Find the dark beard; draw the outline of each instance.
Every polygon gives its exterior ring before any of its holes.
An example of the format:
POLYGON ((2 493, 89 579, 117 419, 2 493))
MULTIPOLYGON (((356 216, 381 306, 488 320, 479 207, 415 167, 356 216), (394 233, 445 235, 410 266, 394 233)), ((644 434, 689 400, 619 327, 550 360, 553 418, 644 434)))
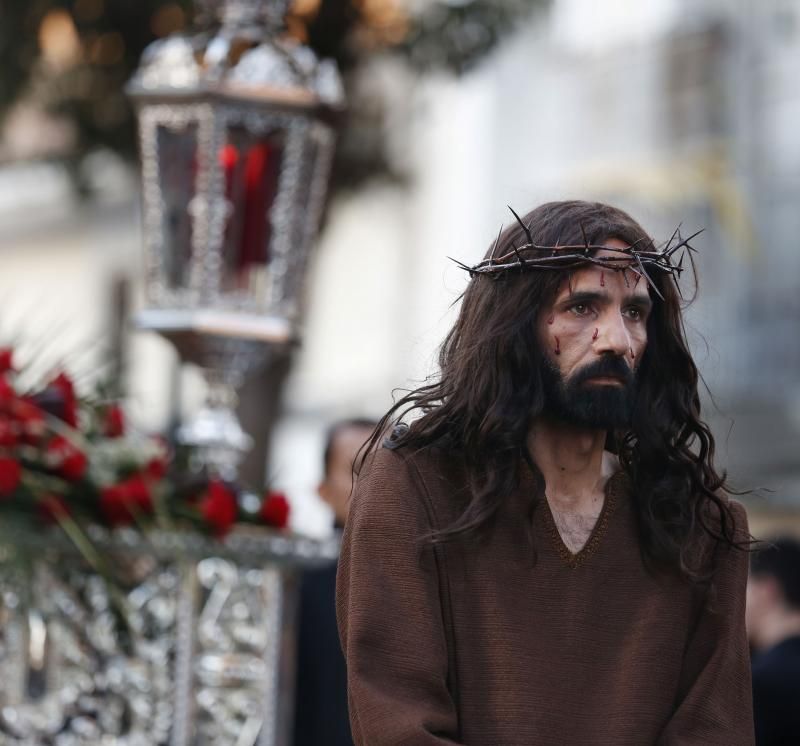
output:
POLYGON ((607 430, 627 428, 631 425, 636 392, 635 376, 623 358, 609 355, 579 370, 566 380, 551 360, 544 360, 542 375, 545 397, 544 416, 575 426, 607 430), (588 379, 602 376, 618 377, 622 382, 621 386, 586 384, 588 379))

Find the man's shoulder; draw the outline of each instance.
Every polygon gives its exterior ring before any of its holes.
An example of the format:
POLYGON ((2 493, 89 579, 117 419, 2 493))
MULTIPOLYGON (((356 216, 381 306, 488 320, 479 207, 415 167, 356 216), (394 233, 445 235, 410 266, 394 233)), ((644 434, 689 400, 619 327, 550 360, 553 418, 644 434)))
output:
POLYGON ((417 447, 407 445, 395 446, 385 443, 366 456, 362 471, 365 476, 375 474, 397 476, 408 474, 419 475, 426 483, 430 481, 437 482, 464 478, 463 460, 457 453, 436 445, 417 447))
POLYGON ((370 500, 373 504, 381 503, 385 509, 394 504, 405 503, 412 497, 417 504, 428 504, 435 512, 445 514, 452 505, 461 500, 468 490, 463 460, 459 455, 437 446, 418 448, 410 446, 390 447, 383 445, 366 456, 356 484, 353 501, 370 500))
POLYGON ((700 525, 707 529, 703 533, 711 540, 711 544, 715 545, 714 537, 723 536, 732 537, 736 543, 747 544, 750 538, 747 512, 745 506, 722 489, 714 492, 716 499, 705 497, 698 498, 700 502, 699 517, 700 525))
POLYGON ((730 536, 736 544, 743 548, 750 546, 752 538, 749 532, 749 522, 746 508, 742 503, 723 492, 721 496, 724 509, 719 511, 714 525, 722 535, 730 536))

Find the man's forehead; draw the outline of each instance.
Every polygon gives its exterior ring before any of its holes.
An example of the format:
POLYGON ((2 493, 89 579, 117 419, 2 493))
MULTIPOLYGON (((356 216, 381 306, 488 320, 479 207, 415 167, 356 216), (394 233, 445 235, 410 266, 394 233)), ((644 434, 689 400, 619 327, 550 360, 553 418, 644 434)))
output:
POLYGON ((637 297, 647 302, 651 299, 648 284, 642 277, 640 271, 632 266, 611 270, 590 264, 572 272, 560 285, 557 295, 559 300, 566 296, 589 292, 607 295, 622 291, 625 297, 637 297))

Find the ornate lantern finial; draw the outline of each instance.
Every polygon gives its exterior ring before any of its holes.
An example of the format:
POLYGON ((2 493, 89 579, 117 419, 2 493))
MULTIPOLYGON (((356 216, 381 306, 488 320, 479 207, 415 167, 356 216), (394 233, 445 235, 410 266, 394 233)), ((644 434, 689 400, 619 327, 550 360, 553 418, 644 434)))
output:
POLYGON ((228 0, 221 2, 217 0, 196 0, 196 15, 200 24, 212 27, 216 23, 224 25, 228 30, 238 29, 246 31, 256 28, 265 28, 273 32, 281 30, 284 24, 284 19, 292 0, 228 0))

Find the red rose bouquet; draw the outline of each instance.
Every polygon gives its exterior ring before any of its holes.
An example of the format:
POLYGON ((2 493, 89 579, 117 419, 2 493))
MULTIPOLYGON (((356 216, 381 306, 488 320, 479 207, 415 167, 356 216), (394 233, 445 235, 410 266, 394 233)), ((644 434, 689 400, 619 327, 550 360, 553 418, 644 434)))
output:
POLYGON ((244 522, 279 529, 287 527, 289 506, 284 497, 273 493, 252 506, 253 496, 241 501, 238 487, 213 478, 190 477, 177 467, 167 444, 161 438, 145 436, 129 428, 120 403, 102 397, 80 398, 69 375, 60 371, 36 391, 17 391, 13 350, 0 347, 0 508, 7 515, 37 524, 60 525, 76 543, 89 542, 82 527, 93 522, 110 528, 125 526, 146 530, 150 527, 203 531, 221 538, 237 523, 244 522))

